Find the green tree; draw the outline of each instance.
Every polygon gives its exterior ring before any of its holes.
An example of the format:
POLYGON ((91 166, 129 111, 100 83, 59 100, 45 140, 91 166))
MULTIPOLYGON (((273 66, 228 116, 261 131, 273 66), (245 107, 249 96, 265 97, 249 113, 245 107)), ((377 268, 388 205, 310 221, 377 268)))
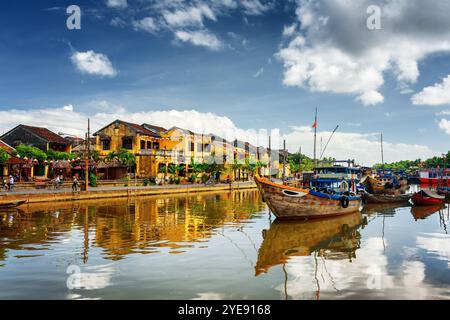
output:
POLYGON ((4 166, 6 165, 8 160, 10 157, 10 156, 5 150, 1 149, 0 150, 0 166, 4 166))
POLYGON ((22 158, 26 157, 29 159, 36 159, 40 162, 44 161, 47 159, 47 155, 44 151, 32 146, 20 145, 16 147, 15 155, 17 155, 21 157, 22 158))

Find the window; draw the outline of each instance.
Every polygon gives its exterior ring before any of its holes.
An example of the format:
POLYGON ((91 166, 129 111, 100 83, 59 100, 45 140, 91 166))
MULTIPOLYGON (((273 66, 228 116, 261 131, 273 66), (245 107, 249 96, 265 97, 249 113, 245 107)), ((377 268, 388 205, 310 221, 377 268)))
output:
POLYGON ((189 151, 193 152, 195 149, 195 143, 193 142, 190 143, 190 147, 189 151))
POLYGON ((140 145, 140 149, 143 150, 145 149, 146 145, 146 141, 142 140, 141 139, 140 145))
POLYGON ((211 145, 209 144, 205 144, 204 147, 204 152, 208 152, 207 153, 211 152, 211 145))
POLYGON ((160 149, 160 143, 158 142, 153 142, 153 149, 158 150, 160 149))
POLYGON ((102 150, 107 151, 105 150, 110 150, 110 140, 103 140, 101 141, 102 143, 102 150))
POLYGON ((197 146, 197 150, 200 152, 204 151, 203 146, 201 143, 198 143, 197 146))
POLYGON ((151 141, 147 141, 147 149, 152 149, 152 145, 151 141))
POLYGON ((133 139, 131 138, 123 138, 122 143, 123 148, 128 150, 132 150, 133 148, 133 139))

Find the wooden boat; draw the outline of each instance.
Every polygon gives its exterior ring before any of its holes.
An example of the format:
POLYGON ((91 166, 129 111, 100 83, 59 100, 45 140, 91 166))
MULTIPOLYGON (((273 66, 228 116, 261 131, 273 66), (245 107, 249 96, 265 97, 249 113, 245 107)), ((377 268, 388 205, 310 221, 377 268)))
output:
POLYGON ((445 208, 445 206, 443 205, 437 205, 433 206, 413 206, 411 210, 411 212, 415 220, 418 220, 425 219, 430 216, 436 213, 445 208))
POLYGON ((392 179, 385 178, 383 179, 376 179, 370 176, 366 176, 361 180, 361 184, 365 186, 367 191, 371 194, 378 195, 378 194, 387 195, 396 195, 405 194, 408 189, 408 183, 406 179, 402 179, 398 180, 399 184, 395 186, 391 184, 392 179))
POLYGON ((399 203, 408 203, 411 197, 411 195, 407 194, 400 195, 380 194, 371 194, 366 192, 364 195, 367 204, 378 204, 399 203))
POLYGON ((258 258, 255 269, 257 276, 268 271, 271 267, 286 263, 292 257, 308 256, 315 252, 319 252, 319 255, 325 256, 336 259, 351 259, 359 246, 360 237, 356 229, 363 224, 362 214, 358 213, 353 214, 325 219, 318 219, 307 221, 276 221, 271 225, 269 230, 263 231, 264 240, 258 252, 258 258))
POLYGON ((436 192, 429 189, 422 189, 422 190, 416 193, 412 196, 412 201, 415 206, 426 206, 443 205, 445 201, 445 196, 442 196, 437 193, 436 192))
POLYGON ((262 194, 263 199, 278 219, 297 219, 322 218, 352 213, 360 211, 361 205, 361 196, 334 195, 280 185, 269 181, 266 179, 255 175, 255 181, 262 194))
POLYGON ((26 200, 20 200, 22 201, 17 201, 5 203, 0 204, 0 209, 7 209, 14 208, 20 206, 25 203, 26 203, 26 200))

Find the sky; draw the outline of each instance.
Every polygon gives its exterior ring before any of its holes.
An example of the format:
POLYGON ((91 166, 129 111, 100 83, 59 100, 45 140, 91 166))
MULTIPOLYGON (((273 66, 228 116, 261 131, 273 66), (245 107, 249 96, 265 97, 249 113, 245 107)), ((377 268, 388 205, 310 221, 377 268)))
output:
POLYGON ((34 1, 17 0, 0 9, 0 135, 19 124, 45 126, 54 131, 83 136, 90 117, 93 132, 116 119, 167 127, 178 126, 203 133, 215 133, 229 138, 233 136, 261 145, 266 144, 268 133, 276 136, 274 144, 280 145, 285 138, 292 153, 301 147, 305 154, 312 156, 314 112, 318 107, 318 155, 328 140, 334 128, 340 125, 323 156, 355 160, 364 166, 381 162, 380 133, 384 136, 385 161, 425 159, 449 151, 450 114, 450 3, 446 1, 394 0, 321 0, 276 1, 272 0, 109 0, 34 1), (77 5, 81 11, 81 29, 69 30, 67 7, 77 5))

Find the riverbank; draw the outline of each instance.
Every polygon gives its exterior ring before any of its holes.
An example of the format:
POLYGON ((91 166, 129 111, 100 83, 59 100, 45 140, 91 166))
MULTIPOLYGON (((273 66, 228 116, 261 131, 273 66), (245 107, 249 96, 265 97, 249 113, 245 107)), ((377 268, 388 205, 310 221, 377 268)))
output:
POLYGON ((74 195, 70 189, 50 190, 20 190, 10 193, 4 193, 0 194, 0 205, 16 201, 22 201, 24 200, 30 203, 57 202, 70 201, 91 200, 113 198, 118 198, 161 195, 176 194, 202 193, 209 192, 224 191, 245 190, 256 189, 256 184, 253 182, 238 182, 230 184, 218 184, 209 186, 201 185, 177 185, 155 186, 119 187, 112 187, 90 188, 88 192, 84 191, 74 195))

